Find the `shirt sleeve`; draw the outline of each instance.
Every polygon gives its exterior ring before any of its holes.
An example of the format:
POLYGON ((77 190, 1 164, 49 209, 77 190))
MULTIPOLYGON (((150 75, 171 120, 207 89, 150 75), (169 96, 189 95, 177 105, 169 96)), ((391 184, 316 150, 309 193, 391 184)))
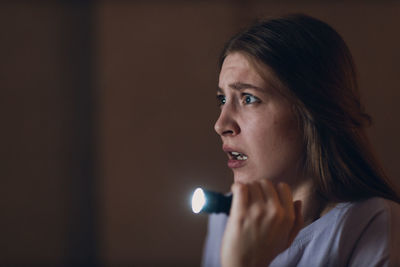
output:
POLYGON ((208 229, 203 252, 202 262, 201 267, 220 267, 220 250, 222 239, 226 224, 227 216, 223 214, 212 214, 209 216, 208 229))
POLYGON ((382 200, 383 204, 383 208, 379 210, 370 219, 356 243, 349 262, 349 266, 400 266, 400 262, 399 258, 400 252, 400 233, 399 229, 400 225, 400 206, 392 201, 382 200))

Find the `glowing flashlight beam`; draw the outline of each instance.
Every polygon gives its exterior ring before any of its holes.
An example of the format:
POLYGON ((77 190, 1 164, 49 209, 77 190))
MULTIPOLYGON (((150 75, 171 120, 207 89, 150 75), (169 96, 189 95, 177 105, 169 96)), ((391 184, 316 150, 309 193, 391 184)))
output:
POLYGON ((197 188, 194 192, 192 198, 192 211, 195 213, 224 213, 229 214, 231 204, 232 200, 232 195, 227 196, 223 194, 197 188))
POLYGON ((194 192, 193 194, 192 201, 192 209, 194 213, 199 213, 202 209, 203 207, 206 203, 206 199, 203 191, 201 188, 197 188, 194 192))

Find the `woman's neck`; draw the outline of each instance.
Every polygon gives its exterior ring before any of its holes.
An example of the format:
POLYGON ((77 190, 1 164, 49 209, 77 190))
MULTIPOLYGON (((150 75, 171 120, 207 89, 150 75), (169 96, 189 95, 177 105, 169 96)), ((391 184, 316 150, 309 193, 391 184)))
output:
POLYGON ((304 221, 304 227, 310 224, 321 217, 334 207, 336 206, 336 203, 331 203, 321 197, 316 191, 313 184, 310 178, 309 180, 299 185, 292 189, 293 191, 293 200, 295 201, 300 200, 302 203, 302 213, 304 221))

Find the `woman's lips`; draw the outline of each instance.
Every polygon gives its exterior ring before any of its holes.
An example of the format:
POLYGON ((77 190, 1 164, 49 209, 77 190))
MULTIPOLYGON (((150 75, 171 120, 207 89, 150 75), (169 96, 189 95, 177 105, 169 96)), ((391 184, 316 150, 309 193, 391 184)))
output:
POLYGON ((233 169, 242 167, 246 164, 246 160, 229 159, 228 162, 228 167, 233 169))
POLYGON ((248 157, 248 156, 241 152, 235 151, 232 149, 224 149, 228 156, 228 167, 233 169, 242 167, 246 164, 248 157))

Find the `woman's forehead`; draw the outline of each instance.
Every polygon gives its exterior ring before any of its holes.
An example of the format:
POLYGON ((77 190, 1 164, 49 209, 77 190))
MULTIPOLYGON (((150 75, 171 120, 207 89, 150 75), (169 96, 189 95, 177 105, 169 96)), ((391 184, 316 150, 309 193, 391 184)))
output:
POLYGON ((254 86, 263 87, 264 85, 264 79, 260 75, 256 68, 251 63, 248 58, 241 53, 236 52, 228 55, 225 59, 222 66, 219 78, 219 87, 223 88, 235 83, 255 83, 254 86))
POLYGON ((278 78, 275 74, 273 70, 269 66, 262 63, 250 56, 245 53, 239 52, 234 52, 229 54, 228 54, 223 63, 220 74, 219 79, 219 87, 222 88, 227 87, 229 84, 237 82, 246 83, 255 83, 252 85, 262 88, 277 88, 281 87, 281 83, 278 78))

